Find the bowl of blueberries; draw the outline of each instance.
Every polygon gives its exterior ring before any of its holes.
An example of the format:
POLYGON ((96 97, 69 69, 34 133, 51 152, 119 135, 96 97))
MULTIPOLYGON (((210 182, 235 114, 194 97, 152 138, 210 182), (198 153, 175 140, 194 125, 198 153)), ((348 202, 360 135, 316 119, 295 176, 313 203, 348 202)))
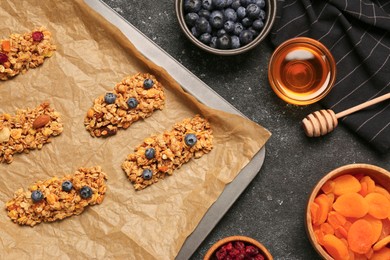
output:
POLYGON ((248 51, 256 46, 267 36, 271 29, 275 19, 276 11, 276 0, 176 0, 175 4, 176 14, 181 28, 189 40, 202 49, 210 53, 221 55, 236 55, 248 51))

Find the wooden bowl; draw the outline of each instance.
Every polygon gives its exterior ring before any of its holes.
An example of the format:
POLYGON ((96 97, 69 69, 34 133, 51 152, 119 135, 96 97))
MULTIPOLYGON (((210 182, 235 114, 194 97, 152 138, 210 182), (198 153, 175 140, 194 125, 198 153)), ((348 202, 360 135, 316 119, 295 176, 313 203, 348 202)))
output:
POLYGON ((366 164, 350 164, 335 169, 324 176, 316 185, 311 193, 307 204, 305 220, 306 231, 310 241, 312 245, 319 255, 326 259, 332 260, 333 259, 317 241, 314 233, 310 211, 310 205, 314 200, 319 193, 321 188, 326 181, 330 180, 345 174, 357 174, 362 173, 365 175, 369 176, 378 184, 390 191, 390 172, 384 169, 377 166, 366 164))
POLYGON ((264 245, 257 241, 249 237, 243 236, 229 236, 231 237, 226 237, 220 240, 213 245, 206 253, 204 260, 214 260, 216 259, 215 254, 218 249, 225 244, 236 241, 241 241, 247 244, 250 244, 258 248, 266 260, 273 260, 273 258, 269 251, 266 249, 264 245))

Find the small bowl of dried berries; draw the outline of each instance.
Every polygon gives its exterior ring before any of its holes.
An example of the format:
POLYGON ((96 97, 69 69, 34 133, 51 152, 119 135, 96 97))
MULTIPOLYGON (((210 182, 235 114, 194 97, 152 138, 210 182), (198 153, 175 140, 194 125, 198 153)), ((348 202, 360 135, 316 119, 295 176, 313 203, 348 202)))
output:
POLYGON ((269 251, 259 242, 249 237, 243 236, 230 236, 220 240, 211 247, 207 252, 203 260, 217 260, 238 259, 269 260, 273 260, 273 258, 269 251))
POLYGON ((176 0, 175 6, 176 12, 180 27, 189 40, 202 49, 210 53, 221 55, 236 55, 247 51, 258 45, 269 33, 275 20, 276 10, 276 0, 176 0))

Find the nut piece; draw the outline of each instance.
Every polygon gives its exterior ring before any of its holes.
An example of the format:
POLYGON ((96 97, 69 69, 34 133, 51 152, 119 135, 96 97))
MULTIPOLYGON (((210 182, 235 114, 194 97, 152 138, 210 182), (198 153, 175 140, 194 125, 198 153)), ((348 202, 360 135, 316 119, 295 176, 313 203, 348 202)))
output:
POLYGON ((33 123, 33 128, 36 129, 40 128, 46 125, 51 120, 50 116, 46 115, 41 115, 37 117, 33 123))
POLYGON ((9 128, 5 127, 1 130, 0 131, 0 143, 3 142, 7 142, 9 140, 10 134, 11 133, 9 128))

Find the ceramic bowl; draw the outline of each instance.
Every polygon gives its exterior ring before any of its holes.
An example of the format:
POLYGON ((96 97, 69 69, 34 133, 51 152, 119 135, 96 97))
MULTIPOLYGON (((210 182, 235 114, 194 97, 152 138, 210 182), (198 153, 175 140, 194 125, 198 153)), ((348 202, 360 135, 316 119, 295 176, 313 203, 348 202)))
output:
POLYGON ((310 212, 310 205, 316 197, 320 192, 321 188, 324 184, 327 181, 346 174, 363 174, 372 178, 375 182, 375 183, 380 185, 387 190, 390 191, 390 172, 380 167, 368 164, 348 164, 335 169, 328 173, 316 184, 309 197, 306 210, 305 221, 306 231, 310 241, 312 245, 319 255, 324 259, 334 260, 317 241, 314 232, 312 224, 312 220, 310 212))
POLYGON ((253 41, 242 47, 235 49, 224 50, 213 48, 203 43, 193 36, 190 30, 185 23, 183 6, 184 4, 184 0, 175 0, 175 9, 177 18, 180 26, 186 37, 193 43, 200 48, 207 52, 212 53, 218 55, 228 56, 240 54, 248 51, 252 49, 262 42, 266 37, 269 33, 273 25, 275 19, 276 13, 276 0, 265 0, 266 4, 265 8, 266 16, 263 29, 257 37, 253 39, 253 41))
POLYGON ((252 238, 244 236, 230 236, 222 239, 215 243, 206 253, 204 260, 213 260, 217 259, 215 255, 218 249, 224 245, 230 242, 239 241, 241 241, 248 245, 252 245, 256 247, 257 247, 264 257, 265 260, 273 260, 273 258, 269 251, 266 249, 264 245, 252 238))

